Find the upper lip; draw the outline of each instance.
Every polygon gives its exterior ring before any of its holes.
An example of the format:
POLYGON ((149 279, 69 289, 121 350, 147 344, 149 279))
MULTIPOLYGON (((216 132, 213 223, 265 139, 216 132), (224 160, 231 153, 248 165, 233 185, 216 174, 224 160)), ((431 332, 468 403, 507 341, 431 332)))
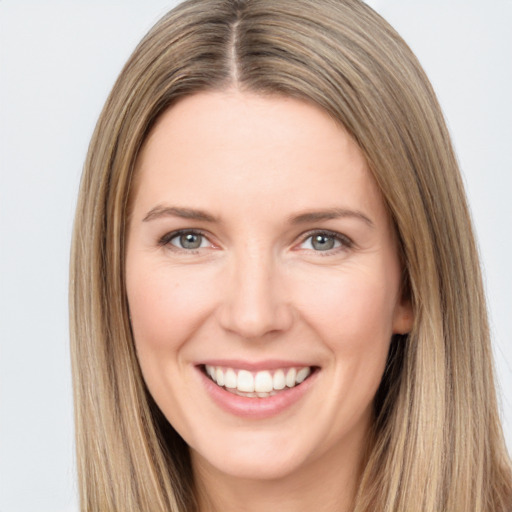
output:
POLYGON ((253 372, 289 368, 296 367, 294 368, 311 367, 315 365, 299 361, 271 359, 256 361, 250 361, 238 359, 208 359, 198 363, 197 366, 202 366, 206 365, 211 366, 217 366, 236 369, 245 370, 253 372))

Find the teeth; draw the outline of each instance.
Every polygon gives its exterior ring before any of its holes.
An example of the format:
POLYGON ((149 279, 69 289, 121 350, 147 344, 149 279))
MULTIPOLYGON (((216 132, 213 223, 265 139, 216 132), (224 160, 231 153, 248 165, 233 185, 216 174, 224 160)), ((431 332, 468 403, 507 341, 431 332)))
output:
POLYGON ((287 373, 285 378, 285 382, 287 387, 294 387, 296 380, 296 372, 295 368, 291 368, 287 373))
POLYGON ((224 386, 224 372, 219 368, 218 367, 215 373, 216 378, 215 379, 218 385, 220 386, 224 386))
MULTIPOLYGON (((253 392, 255 391, 253 375, 249 372, 245 370, 239 370, 237 378, 237 390, 244 392, 253 392)), ((218 382, 217 380, 217 384, 222 385, 218 382)))
POLYGON ((264 392, 267 393, 273 390, 273 379, 271 375, 268 371, 262 371, 256 373, 254 386, 256 391, 260 393, 264 392))
POLYGON ((286 381, 284 371, 282 370, 277 370, 274 375, 273 378, 273 388, 276 390, 280 390, 284 389, 286 385, 286 381))
POLYGON ((225 372, 224 379, 224 384, 226 388, 230 388, 233 389, 237 387, 237 376, 235 372, 231 369, 229 369, 225 372))
POLYGON ((309 375, 311 373, 309 368, 301 368, 297 373, 296 378, 296 382, 298 383, 302 383, 309 375))
POLYGON ((231 368, 217 367, 205 365, 206 372, 213 381, 231 391, 242 396, 259 397, 263 398, 274 395, 276 391, 282 390, 286 387, 291 388, 303 382, 311 373, 311 367, 280 369, 276 370, 273 374, 269 371, 250 372, 246 370, 236 370, 231 368))

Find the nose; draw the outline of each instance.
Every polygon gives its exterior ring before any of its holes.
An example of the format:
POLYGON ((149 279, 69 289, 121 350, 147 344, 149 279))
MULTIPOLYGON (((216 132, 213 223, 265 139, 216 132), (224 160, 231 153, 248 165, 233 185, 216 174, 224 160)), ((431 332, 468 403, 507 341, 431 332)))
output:
POLYGON ((287 331, 291 327, 293 320, 293 313, 291 305, 287 300, 283 284, 283 276, 279 271, 277 263, 271 258, 256 254, 250 256, 246 254, 230 264, 221 293, 222 298, 219 314, 220 323, 223 329, 249 340, 258 340, 287 331))

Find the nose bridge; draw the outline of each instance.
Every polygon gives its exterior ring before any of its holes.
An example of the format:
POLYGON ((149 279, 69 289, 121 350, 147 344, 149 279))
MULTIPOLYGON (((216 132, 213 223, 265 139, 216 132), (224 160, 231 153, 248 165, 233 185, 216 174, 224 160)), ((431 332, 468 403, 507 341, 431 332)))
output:
POLYGON ((279 263, 269 250, 262 247, 252 247, 233 255, 228 274, 228 281, 222 307, 222 323, 224 328, 248 339, 262 338, 268 333, 286 330, 291 325, 291 310, 285 299, 281 272, 279 263))

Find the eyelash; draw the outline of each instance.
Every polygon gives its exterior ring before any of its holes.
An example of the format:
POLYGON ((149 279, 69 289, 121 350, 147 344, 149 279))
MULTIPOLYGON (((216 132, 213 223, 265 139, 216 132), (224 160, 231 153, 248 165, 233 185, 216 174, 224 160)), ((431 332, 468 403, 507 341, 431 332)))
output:
POLYGON ((184 235, 194 235, 202 237, 208 239, 206 234, 200 230, 190 229, 183 229, 167 233, 160 238, 157 244, 162 247, 168 247, 172 250, 189 254, 194 254, 198 252, 199 248, 195 249, 191 249, 181 248, 172 244, 171 241, 174 239, 184 235))
MULTIPOLYGON (((332 255, 334 253, 352 248, 355 244, 348 236, 328 230, 312 230, 302 235, 300 245, 304 244, 309 239, 315 236, 322 236, 333 239, 341 245, 336 247, 322 251, 320 250, 308 249, 322 256, 332 255)), ((189 249, 178 247, 170 242, 174 239, 184 235, 193 235, 202 237, 208 240, 208 236, 201 230, 189 229, 184 229, 167 233, 158 240, 158 245, 162 247, 167 247, 171 246, 171 250, 182 252, 189 254, 196 254, 200 248, 194 249, 189 249)))
POLYGON ((338 252, 350 249, 354 246, 354 242, 348 237, 340 233, 328 230, 312 230, 302 235, 300 245, 304 244, 307 240, 316 236, 323 236, 334 239, 335 242, 339 242, 339 247, 336 247, 322 251, 320 250, 308 249, 322 256, 326 256, 334 254, 338 252))

